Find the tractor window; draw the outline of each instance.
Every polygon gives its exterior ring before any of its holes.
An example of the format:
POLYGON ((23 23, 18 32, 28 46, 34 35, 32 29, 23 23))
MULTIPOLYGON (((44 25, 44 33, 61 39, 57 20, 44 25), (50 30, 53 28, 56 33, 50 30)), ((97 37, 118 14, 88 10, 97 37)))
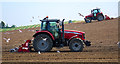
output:
POLYGON ((56 22, 50 22, 50 27, 53 29, 57 29, 57 25, 56 22))
POLYGON ((58 27, 56 22, 50 22, 49 30, 53 35, 56 39, 57 38, 59 37, 58 34, 58 27))
POLYGON ((102 11, 98 10, 99 13, 102 13, 100 12, 102 11))
POLYGON ((56 26, 56 22, 50 22, 50 26, 56 26))
POLYGON ((95 10, 94 9, 93 13, 97 13, 99 11, 95 10))
POLYGON ((42 30, 46 30, 46 22, 42 22, 41 29, 42 30))

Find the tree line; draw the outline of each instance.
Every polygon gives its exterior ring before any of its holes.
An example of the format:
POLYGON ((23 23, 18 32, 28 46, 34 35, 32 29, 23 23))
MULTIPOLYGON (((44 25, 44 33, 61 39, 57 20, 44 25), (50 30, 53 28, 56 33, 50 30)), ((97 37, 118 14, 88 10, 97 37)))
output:
POLYGON ((2 28, 15 28, 16 26, 17 25, 7 26, 9 25, 4 23, 6 22, 2 21, 1 20, 0 27, 0 28, 4 29, 2 28))

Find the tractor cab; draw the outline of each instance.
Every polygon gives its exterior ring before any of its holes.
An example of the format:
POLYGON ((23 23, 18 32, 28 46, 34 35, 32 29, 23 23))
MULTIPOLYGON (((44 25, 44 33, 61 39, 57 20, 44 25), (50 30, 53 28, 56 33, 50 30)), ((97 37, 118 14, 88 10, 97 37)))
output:
MULTIPOLYGON (((56 43, 58 43, 58 47, 62 42, 66 41, 64 39, 64 18, 61 22, 59 19, 48 19, 48 17, 44 18, 43 20, 39 20, 41 21, 41 30, 39 31, 46 31, 51 33, 54 38, 56 43)), ((55 46, 57 46, 56 44, 55 46)))
POLYGON ((55 38, 59 38, 60 26, 59 24, 60 20, 58 19, 49 19, 45 20, 40 20, 42 21, 41 24, 41 31, 48 31, 53 34, 53 35, 55 38))
POLYGON ((92 14, 101 13, 100 9, 95 9, 91 10, 91 12, 92 14))

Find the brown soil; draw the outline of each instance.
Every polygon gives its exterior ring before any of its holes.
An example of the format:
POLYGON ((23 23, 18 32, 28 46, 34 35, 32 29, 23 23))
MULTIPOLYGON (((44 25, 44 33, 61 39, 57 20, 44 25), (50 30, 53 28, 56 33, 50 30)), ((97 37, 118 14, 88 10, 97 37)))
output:
POLYGON ((118 44, 117 46, 118 38, 118 19, 113 19, 111 20, 106 20, 98 22, 99 21, 94 21, 91 23, 87 23, 87 24, 83 22, 82 23, 78 22, 78 23, 67 24, 65 25, 65 29, 73 30, 84 31, 86 34, 86 39, 91 41, 92 42, 92 46, 84 48, 83 52, 70 52, 69 48, 67 47, 66 47, 59 49, 53 48, 51 52, 46 52, 39 54, 37 52, 17 53, 19 52, 10 53, 9 51, 10 49, 18 46, 25 42, 23 40, 32 39, 32 35, 34 34, 36 29, 41 29, 39 28, 35 28, 25 29, 20 32, 17 30, 5 32, 2 32, 2 62, 118 62, 118 44), (9 38, 11 39, 10 42, 6 42, 3 38, 9 38), (60 52, 61 53, 57 53, 58 49, 60 52))

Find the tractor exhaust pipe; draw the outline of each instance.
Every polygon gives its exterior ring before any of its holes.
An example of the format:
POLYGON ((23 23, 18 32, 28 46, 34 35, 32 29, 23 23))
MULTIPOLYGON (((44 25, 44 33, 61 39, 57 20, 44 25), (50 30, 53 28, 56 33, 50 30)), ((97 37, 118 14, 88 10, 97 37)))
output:
POLYGON ((62 34, 63 32, 62 37, 62 42, 65 42, 64 35, 64 20, 66 19, 63 19, 62 22, 62 34))

